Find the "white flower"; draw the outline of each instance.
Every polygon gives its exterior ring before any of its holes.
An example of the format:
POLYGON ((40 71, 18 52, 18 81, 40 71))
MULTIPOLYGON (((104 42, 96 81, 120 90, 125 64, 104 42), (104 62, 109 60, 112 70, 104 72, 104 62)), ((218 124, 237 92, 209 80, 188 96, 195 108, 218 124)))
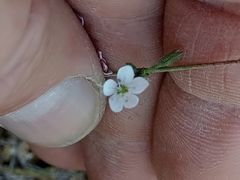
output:
POLYGON ((103 94, 106 96, 111 96, 109 99, 109 103, 110 107, 113 112, 118 112, 122 111, 123 107, 127 108, 131 108, 135 107, 138 103, 140 99, 134 94, 139 94, 141 93, 148 87, 149 83, 145 78, 139 77, 134 78, 134 73, 133 68, 129 65, 127 65, 122 67, 118 70, 117 77, 117 84, 114 80, 110 79, 105 82, 103 86, 103 94))

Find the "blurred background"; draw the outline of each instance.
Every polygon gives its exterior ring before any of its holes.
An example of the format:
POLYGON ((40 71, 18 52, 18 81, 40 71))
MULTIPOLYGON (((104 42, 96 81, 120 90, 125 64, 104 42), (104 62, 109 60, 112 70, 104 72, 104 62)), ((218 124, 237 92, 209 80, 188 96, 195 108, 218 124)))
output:
POLYGON ((0 180, 87 180, 87 176, 86 176, 85 172, 69 171, 53 167, 46 163, 42 161, 33 153, 29 147, 26 142, 22 141, 18 138, 9 132, 8 132, 0 127, 0 180))

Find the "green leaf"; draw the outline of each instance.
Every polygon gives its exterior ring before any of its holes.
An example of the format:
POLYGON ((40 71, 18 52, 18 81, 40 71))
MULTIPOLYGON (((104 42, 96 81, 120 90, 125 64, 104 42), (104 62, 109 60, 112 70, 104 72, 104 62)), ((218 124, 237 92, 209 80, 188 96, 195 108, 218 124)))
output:
POLYGON ((177 49, 166 55, 161 58, 158 63, 151 67, 151 69, 156 69, 164 67, 166 67, 172 64, 183 56, 182 55, 183 52, 178 49, 177 49))

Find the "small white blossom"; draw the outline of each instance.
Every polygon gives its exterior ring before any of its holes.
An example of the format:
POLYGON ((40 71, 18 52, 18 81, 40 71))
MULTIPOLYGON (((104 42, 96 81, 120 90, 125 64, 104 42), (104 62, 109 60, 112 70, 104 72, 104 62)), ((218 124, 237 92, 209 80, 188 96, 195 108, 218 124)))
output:
POLYGON ((103 94, 106 96, 110 96, 109 100, 109 104, 112 111, 114 112, 118 112, 122 111, 123 107, 127 108, 131 108, 135 107, 138 103, 140 99, 134 94, 139 94, 141 93, 148 87, 149 83, 145 78, 139 77, 134 78, 134 73, 133 68, 129 65, 127 65, 122 67, 118 70, 117 77, 117 84, 114 80, 110 79, 105 82, 103 86, 103 94))

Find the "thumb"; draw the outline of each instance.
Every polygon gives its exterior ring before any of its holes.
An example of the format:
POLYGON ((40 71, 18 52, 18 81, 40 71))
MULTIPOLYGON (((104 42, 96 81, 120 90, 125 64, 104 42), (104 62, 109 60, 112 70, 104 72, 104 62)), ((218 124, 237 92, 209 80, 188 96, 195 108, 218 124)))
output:
POLYGON ((104 99, 99 90, 98 86, 103 80, 102 72, 93 47, 87 35, 81 26, 76 17, 66 2, 45 0, 41 1, 34 0, 30 1, 0 1, 0 10, 1 14, 0 19, 1 26, 0 35, 0 85, 1 89, 0 100, 0 125, 12 132, 21 138, 31 143, 43 146, 52 147, 66 146, 74 143, 88 134, 97 124, 101 118, 104 108, 104 99))

